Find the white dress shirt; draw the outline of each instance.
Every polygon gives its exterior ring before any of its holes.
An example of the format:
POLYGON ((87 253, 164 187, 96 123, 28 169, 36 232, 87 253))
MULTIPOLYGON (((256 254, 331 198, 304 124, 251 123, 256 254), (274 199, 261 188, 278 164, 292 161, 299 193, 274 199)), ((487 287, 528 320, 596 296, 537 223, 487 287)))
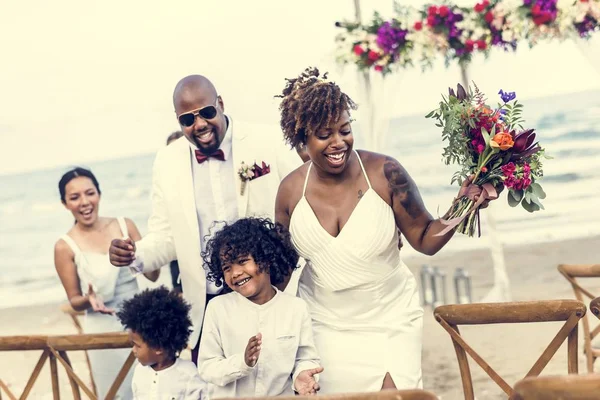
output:
MULTIPOLYGON (((219 230, 223 222, 231 223, 238 219, 237 195, 235 191, 234 172, 232 148, 233 120, 228 117, 228 125, 226 133, 220 147, 224 154, 225 160, 223 161, 210 157, 201 164, 197 162, 195 155, 196 146, 190 142, 192 170, 197 217, 200 231, 200 241, 202 251, 206 249, 207 236, 219 230)), ((223 287, 217 287, 214 282, 207 281, 206 294, 218 294, 223 287)))
POLYGON ((206 399, 206 384, 201 380, 196 367, 190 360, 182 360, 178 358, 172 366, 160 371, 156 371, 149 366, 144 366, 138 363, 134 371, 132 382, 132 388, 134 400, 202 400, 206 399))
POLYGON ((262 305, 257 305, 235 291, 215 298, 207 306, 202 333, 198 363, 201 379, 207 382, 209 398, 293 395, 293 383, 301 371, 319 367, 320 360, 314 344, 311 320, 304 300, 276 290, 274 298, 262 305), (258 333, 262 333, 262 343, 259 357, 254 367, 247 366, 244 357, 245 350, 250 338, 258 333))
MULTIPOLYGON (((225 160, 223 161, 210 157, 201 164, 197 162, 195 154, 196 146, 190 142, 190 162, 192 166, 192 171, 196 209, 200 236, 200 243, 201 251, 204 252, 209 235, 219 230, 223 222, 231 223, 238 219, 238 212, 233 161, 232 146, 233 122, 231 118, 227 116, 228 124, 227 131, 219 148, 223 151, 225 160)), ((136 258, 130 265, 131 270, 135 275, 143 272, 143 256, 136 253, 136 258)), ((217 287, 215 283, 207 280, 206 289, 206 294, 218 294, 223 287, 217 287)))

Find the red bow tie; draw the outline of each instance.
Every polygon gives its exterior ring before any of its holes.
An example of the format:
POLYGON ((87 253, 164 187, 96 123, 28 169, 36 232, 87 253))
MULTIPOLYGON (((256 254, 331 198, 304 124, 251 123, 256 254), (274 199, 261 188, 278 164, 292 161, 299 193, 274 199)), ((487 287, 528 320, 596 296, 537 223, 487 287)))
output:
POLYGON ((224 152, 220 149, 216 150, 216 151, 209 155, 207 155, 203 153, 199 150, 195 150, 195 154, 197 162, 201 164, 209 158, 212 157, 221 161, 225 161, 225 159, 224 152))

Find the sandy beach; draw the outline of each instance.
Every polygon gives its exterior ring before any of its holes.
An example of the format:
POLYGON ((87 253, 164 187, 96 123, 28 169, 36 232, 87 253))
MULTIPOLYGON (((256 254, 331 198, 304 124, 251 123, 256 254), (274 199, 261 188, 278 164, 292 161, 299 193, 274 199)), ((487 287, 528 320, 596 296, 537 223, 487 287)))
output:
MULTIPOLYGON (((600 248, 600 236, 590 238, 505 248, 505 256, 512 287, 513 300, 520 301, 573 298, 571 287, 557 271, 557 265, 561 263, 598 263, 598 253, 596 249, 600 248)), ((542 324, 496 325, 473 327, 463 327, 461 331, 468 342, 509 384, 513 384, 525 375, 563 323, 544 323, 542 324)), ((459 372, 454 350, 449 336, 433 318, 431 307, 425 307, 423 351, 423 371, 424 387, 438 395, 442 400, 463 399, 459 372)), ((488 250, 479 250, 451 254, 442 252, 434 257, 416 257, 405 260, 417 278, 422 264, 441 267, 447 274, 448 302, 454 302, 454 291, 452 285, 452 275, 457 267, 465 268, 472 277, 473 300, 477 301, 489 291, 493 282, 492 262, 488 250)), ((42 306, 5 309, 0 311, 0 335, 59 334, 75 334, 76 330, 69 316, 62 313, 57 303, 42 306)), ((22 352, 0 352, 0 377, 18 397, 39 357, 39 351, 22 352)), ((471 366, 477 399, 506 399, 503 393, 472 360, 471 366)), ((34 399, 51 399, 50 372, 46 364, 29 398, 34 399)), ((566 357, 566 346, 563 345, 542 374, 565 374, 567 370, 566 357)), ((87 382, 89 377, 83 355, 79 352, 69 352, 70 357, 76 372, 87 382)), ((71 393, 66 375, 59 366, 62 399, 71 399, 71 393)), ((580 372, 586 372, 582 349, 579 353, 580 372)), ((587 280, 587 285, 594 294, 598 280, 587 280)), ((580 334, 580 350, 583 344, 580 334)))

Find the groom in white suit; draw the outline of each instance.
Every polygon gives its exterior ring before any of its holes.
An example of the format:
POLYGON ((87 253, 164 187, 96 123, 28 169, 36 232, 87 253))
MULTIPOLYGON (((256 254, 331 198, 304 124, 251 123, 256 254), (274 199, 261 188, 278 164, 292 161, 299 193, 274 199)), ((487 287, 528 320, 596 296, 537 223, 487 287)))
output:
POLYGON ((276 195, 280 181, 290 172, 303 163, 298 155, 284 145, 282 132, 276 127, 243 123, 224 113, 224 103, 211 82, 203 76, 193 75, 184 78, 177 84, 173 96, 175 111, 184 136, 158 152, 153 166, 152 213, 148 223, 148 234, 135 244, 129 240, 113 240, 109 250, 111 263, 119 267, 128 266, 136 272, 148 272, 157 269, 175 259, 179 261, 181 282, 184 297, 191 305, 190 317, 194 326, 188 345, 193 348, 192 357, 195 363, 206 301, 219 294, 222 289, 206 279, 201 254, 205 247, 206 235, 210 234, 215 221, 231 222, 250 215, 259 215, 273 219, 276 195), (240 169, 244 164, 253 172, 241 176, 240 169))

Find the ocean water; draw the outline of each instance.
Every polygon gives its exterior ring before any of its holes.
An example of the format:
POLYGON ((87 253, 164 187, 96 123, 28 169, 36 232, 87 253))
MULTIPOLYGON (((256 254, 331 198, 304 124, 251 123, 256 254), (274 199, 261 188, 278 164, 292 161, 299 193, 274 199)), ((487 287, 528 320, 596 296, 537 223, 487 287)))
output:
MULTIPOLYGON (((527 125, 537 129, 539 139, 552 159, 545 162, 545 176, 541 183, 548 196, 544 201, 546 210, 530 214, 520 207, 512 208, 507 205, 505 192, 485 213, 496 220, 498 238, 506 245, 584 237, 600 234, 600 213, 598 209, 600 193, 600 90, 524 101, 527 125)), ((55 271, 53 261, 53 248, 57 239, 68 230, 73 222, 71 215, 60 203, 57 185, 59 178, 70 166, 0 177, 0 308, 64 301, 66 296, 55 271)), ((424 114, 398 118, 391 121, 386 153, 400 160, 416 182, 428 209, 435 216, 444 214, 459 189, 449 184, 456 167, 444 165, 441 159, 442 146, 439 128, 434 127, 434 121, 425 119, 424 114)), ((91 168, 99 180, 102 192, 101 214, 107 216, 125 216, 134 220, 142 233, 146 232, 150 210, 151 170, 154 154, 90 163, 84 166, 91 168)), ((486 221, 482 221, 482 238, 472 238, 456 235, 443 251, 457 251, 488 246, 489 239, 486 221)), ((402 251, 406 258, 416 252, 406 243, 402 251)), ((356 147, 360 148, 360 126, 355 133, 356 147)))

